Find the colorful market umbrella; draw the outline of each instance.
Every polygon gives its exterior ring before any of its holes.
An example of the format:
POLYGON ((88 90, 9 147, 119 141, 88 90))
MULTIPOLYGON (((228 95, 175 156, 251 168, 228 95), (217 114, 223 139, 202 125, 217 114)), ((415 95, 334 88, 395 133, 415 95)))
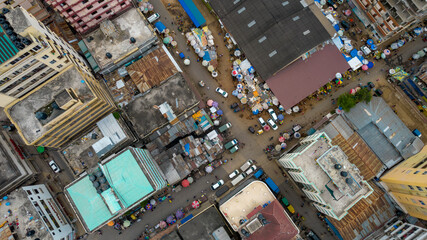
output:
POLYGON ((352 12, 350 11, 352 10, 347 9, 349 10, 345 10, 344 14, 347 16, 350 16, 352 12))
POLYGON ((197 200, 192 202, 192 207, 195 209, 199 207, 200 205, 200 204, 197 200))
POLYGON ((426 55, 424 51, 422 50, 418 51, 417 53, 420 57, 424 57, 426 55))
POLYGON ((114 226, 114 221, 109 221, 107 225, 111 227, 112 226, 114 226))
POLYGON ((384 52, 385 55, 390 55, 391 53, 389 49, 385 49, 384 52))
POLYGON ((167 223, 164 221, 162 221, 159 223, 159 227, 162 229, 167 227, 167 223))
POLYGON ((413 54, 412 57, 415 61, 416 60, 420 58, 421 57, 417 54, 413 54))
POLYGON ((185 59, 184 61, 184 65, 188 66, 189 64, 190 66, 190 60, 189 59, 185 59))
POLYGON ((369 67, 367 68, 371 68, 374 67, 374 63, 370 61, 369 61, 367 65, 369 67))
POLYGON ((174 217, 171 215, 167 217, 166 220, 167 223, 172 224, 174 220, 174 217))
POLYGON ((232 70, 231 74, 232 76, 236 76, 238 73, 238 71, 236 70, 232 70))
POLYGON ((283 133, 283 137, 287 140, 291 139, 290 138, 290 134, 288 133, 283 133))
POLYGON ((298 138, 297 139, 301 137, 301 134, 299 132, 295 132, 297 133, 294 133, 294 138, 298 138))
POLYGON ((131 224, 129 220, 125 220, 123 223, 123 227, 125 227, 125 228, 130 226, 130 224, 131 224))
POLYGON ((401 47, 405 44, 405 41, 403 40, 399 40, 397 43, 398 46, 401 47))
POLYGON ((150 202, 151 205, 155 205, 156 204, 156 200, 155 199, 151 199, 150 202))
POLYGON ((300 110, 298 106, 295 106, 292 108, 293 112, 299 112, 299 110, 300 110))
POLYGON ((343 82, 341 79, 336 82, 338 85, 341 85, 343 82))
POLYGON ((279 142, 283 142, 281 143, 285 142, 285 138, 282 136, 279 137, 279 142))
POLYGON ((278 143, 275 147, 276 152, 277 151, 280 151, 281 149, 281 145, 279 144, 278 143))
POLYGON ((152 205, 148 203, 145 207, 147 209, 145 210, 150 210, 152 207, 152 205))
POLYGON ((368 71, 368 66, 366 64, 362 66, 362 70, 366 71, 367 69, 368 71))
POLYGON ((284 120, 284 116, 281 114, 278 115, 278 120, 284 120))
POLYGON ((237 73, 236 78, 240 80, 243 79, 243 75, 242 74, 238 74, 237 73))
POLYGON ((218 102, 214 101, 212 104, 213 107, 217 108, 219 106, 218 102))
POLYGON ((210 106, 212 106, 213 102, 214 101, 210 99, 210 100, 207 101, 207 105, 210 106))
POLYGON ((374 44, 374 41, 372 39, 368 39, 367 42, 368 45, 370 45, 374 44))
POLYGON ((362 55, 363 57, 363 52, 362 51, 358 51, 357 54, 357 55, 361 57, 362 55))
POLYGON ((189 186, 190 184, 188 180, 186 179, 184 179, 181 184, 184 188, 189 186))
POLYGON ((241 56, 241 51, 237 49, 236 51, 235 49, 234 56, 238 57, 241 56))
POLYGON ((184 217, 184 213, 180 210, 177 210, 176 214, 175 215, 177 219, 180 219, 184 217))
POLYGON ((264 129, 265 131, 269 131, 270 130, 270 126, 266 125, 265 124, 264 129))
POLYGON ((223 115, 223 111, 219 109, 217 112, 218 115, 223 115))
POLYGON ((257 109, 256 109, 252 111, 254 115, 255 115, 259 114, 259 110, 257 109))
POLYGON ((340 73, 336 73, 335 77, 338 79, 342 78, 342 74, 340 73))
POLYGON ((392 43, 390 47, 392 48, 390 49, 398 49, 399 47, 397 43, 392 43))
POLYGON ((213 72, 214 71, 214 67, 211 65, 209 65, 207 69, 209 70, 207 71, 213 72))
POLYGON ((194 181, 195 180, 191 177, 188 177, 187 179, 190 184, 192 184, 194 181))
POLYGON ((212 166, 207 166, 205 169, 206 172, 209 173, 210 173, 214 170, 212 166))
POLYGON ((356 92, 356 90, 355 89, 351 89, 350 92, 350 94, 354 95, 356 92))

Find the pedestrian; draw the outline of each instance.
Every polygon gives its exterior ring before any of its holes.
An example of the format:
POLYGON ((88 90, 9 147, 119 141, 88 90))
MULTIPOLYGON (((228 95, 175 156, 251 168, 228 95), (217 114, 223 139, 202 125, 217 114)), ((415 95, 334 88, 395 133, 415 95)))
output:
POLYGON ((215 177, 218 181, 218 178, 215 174, 215 177))
POLYGON ((121 233, 123 232, 119 232, 119 235, 123 234, 121 233))
POLYGON ((193 196, 193 199, 197 198, 195 197, 197 196, 193 196))
POLYGON ((233 158, 230 159, 233 160, 233 158))

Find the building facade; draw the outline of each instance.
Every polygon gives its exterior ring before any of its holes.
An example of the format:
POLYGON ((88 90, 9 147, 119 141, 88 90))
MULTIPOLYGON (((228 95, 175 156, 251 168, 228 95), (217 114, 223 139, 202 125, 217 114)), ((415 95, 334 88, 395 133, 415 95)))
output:
POLYGON ((27 193, 28 199, 29 199, 43 221, 48 231, 51 235, 54 240, 71 240, 75 239, 74 235, 74 231, 72 227, 68 222, 58 205, 53 198, 49 191, 43 183, 38 185, 26 186, 21 188, 27 193))
POLYGON ((110 18, 132 7, 131 1, 127 0, 59 0, 48 0, 45 2, 52 6, 55 10, 59 12, 61 16, 65 18, 76 31, 83 33, 98 26, 100 22, 110 18))
POLYGON ((391 195, 397 202, 402 209, 412 216, 420 219, 427 220, 427 194, 426 196, 427 188, 427 145, 420 152, 396 166, 388 172, 380 179, 383 186, 388 190, 391 195))
POLYGON ((42 84, 68 67, 74 65, 87 74, 90 74, 90 69, 83 58, 67 43, 34 17, 22 8, 18 7, 10 10, 4 14, 0 14, 0 22, 2 22, 0 29, 0 37, 5 44, 0 46, 0 86, 0 107, 4 107, 13 101, 24 96, 34 89, 42 84))
POLYGON ((380 40, 385 40, 401 30, 422 19, 427 9, 427 2, 420 0, 352 0, 350 2, 353 7, 353 12, 361 19, 363 24, 380 40))
POLYGON ((313 201, 313 205, 321 212, 340 221, 353 206, 363 198, 367 198, 373 191, 372 187, 364 180, 356 166, 348 161, 348 158, 340 148, 331 144, 331 140, 325 133, 321 132, 307 137, 300 141, 300 144, 285 154, 279 159, 279 163, 288 170, 289 175, 297 182, 301 183, 304 187, 302 189, 309 199, 313 201))
POLYGON ((410 240, 427 239, 427 229, 419 226, 408 223, 401 219, 393 218, 387 222, 382 228, 376 231, 369 236, 369 239, 376 240, 392 240, 401 239, 410 240))

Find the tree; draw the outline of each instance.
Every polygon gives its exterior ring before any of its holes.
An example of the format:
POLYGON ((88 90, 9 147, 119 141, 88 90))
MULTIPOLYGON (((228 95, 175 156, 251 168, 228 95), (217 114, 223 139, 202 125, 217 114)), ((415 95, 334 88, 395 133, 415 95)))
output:
POLYGON ((371 101, 372 97, 371 91, 367 88, 363 88, 356 92, 355 97, 358 102, 366 101, 364 102, 369 103, 371 101))
POLYGON ((354 96, 348 93, 343 93, 345 94, 340 95, 337 100, 338 105, 345 111, 347 112, 351 110, 350 109, 356 105, 356 100, 354 96))

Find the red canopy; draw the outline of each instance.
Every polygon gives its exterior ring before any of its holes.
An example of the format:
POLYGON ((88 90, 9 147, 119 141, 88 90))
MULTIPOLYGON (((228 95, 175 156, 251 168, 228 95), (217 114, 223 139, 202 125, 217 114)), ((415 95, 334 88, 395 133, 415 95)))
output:
POLYGON ((186 179, 184 179, 181 184, 183 187, 188 187, 190 184, 188 180, 186 179))

